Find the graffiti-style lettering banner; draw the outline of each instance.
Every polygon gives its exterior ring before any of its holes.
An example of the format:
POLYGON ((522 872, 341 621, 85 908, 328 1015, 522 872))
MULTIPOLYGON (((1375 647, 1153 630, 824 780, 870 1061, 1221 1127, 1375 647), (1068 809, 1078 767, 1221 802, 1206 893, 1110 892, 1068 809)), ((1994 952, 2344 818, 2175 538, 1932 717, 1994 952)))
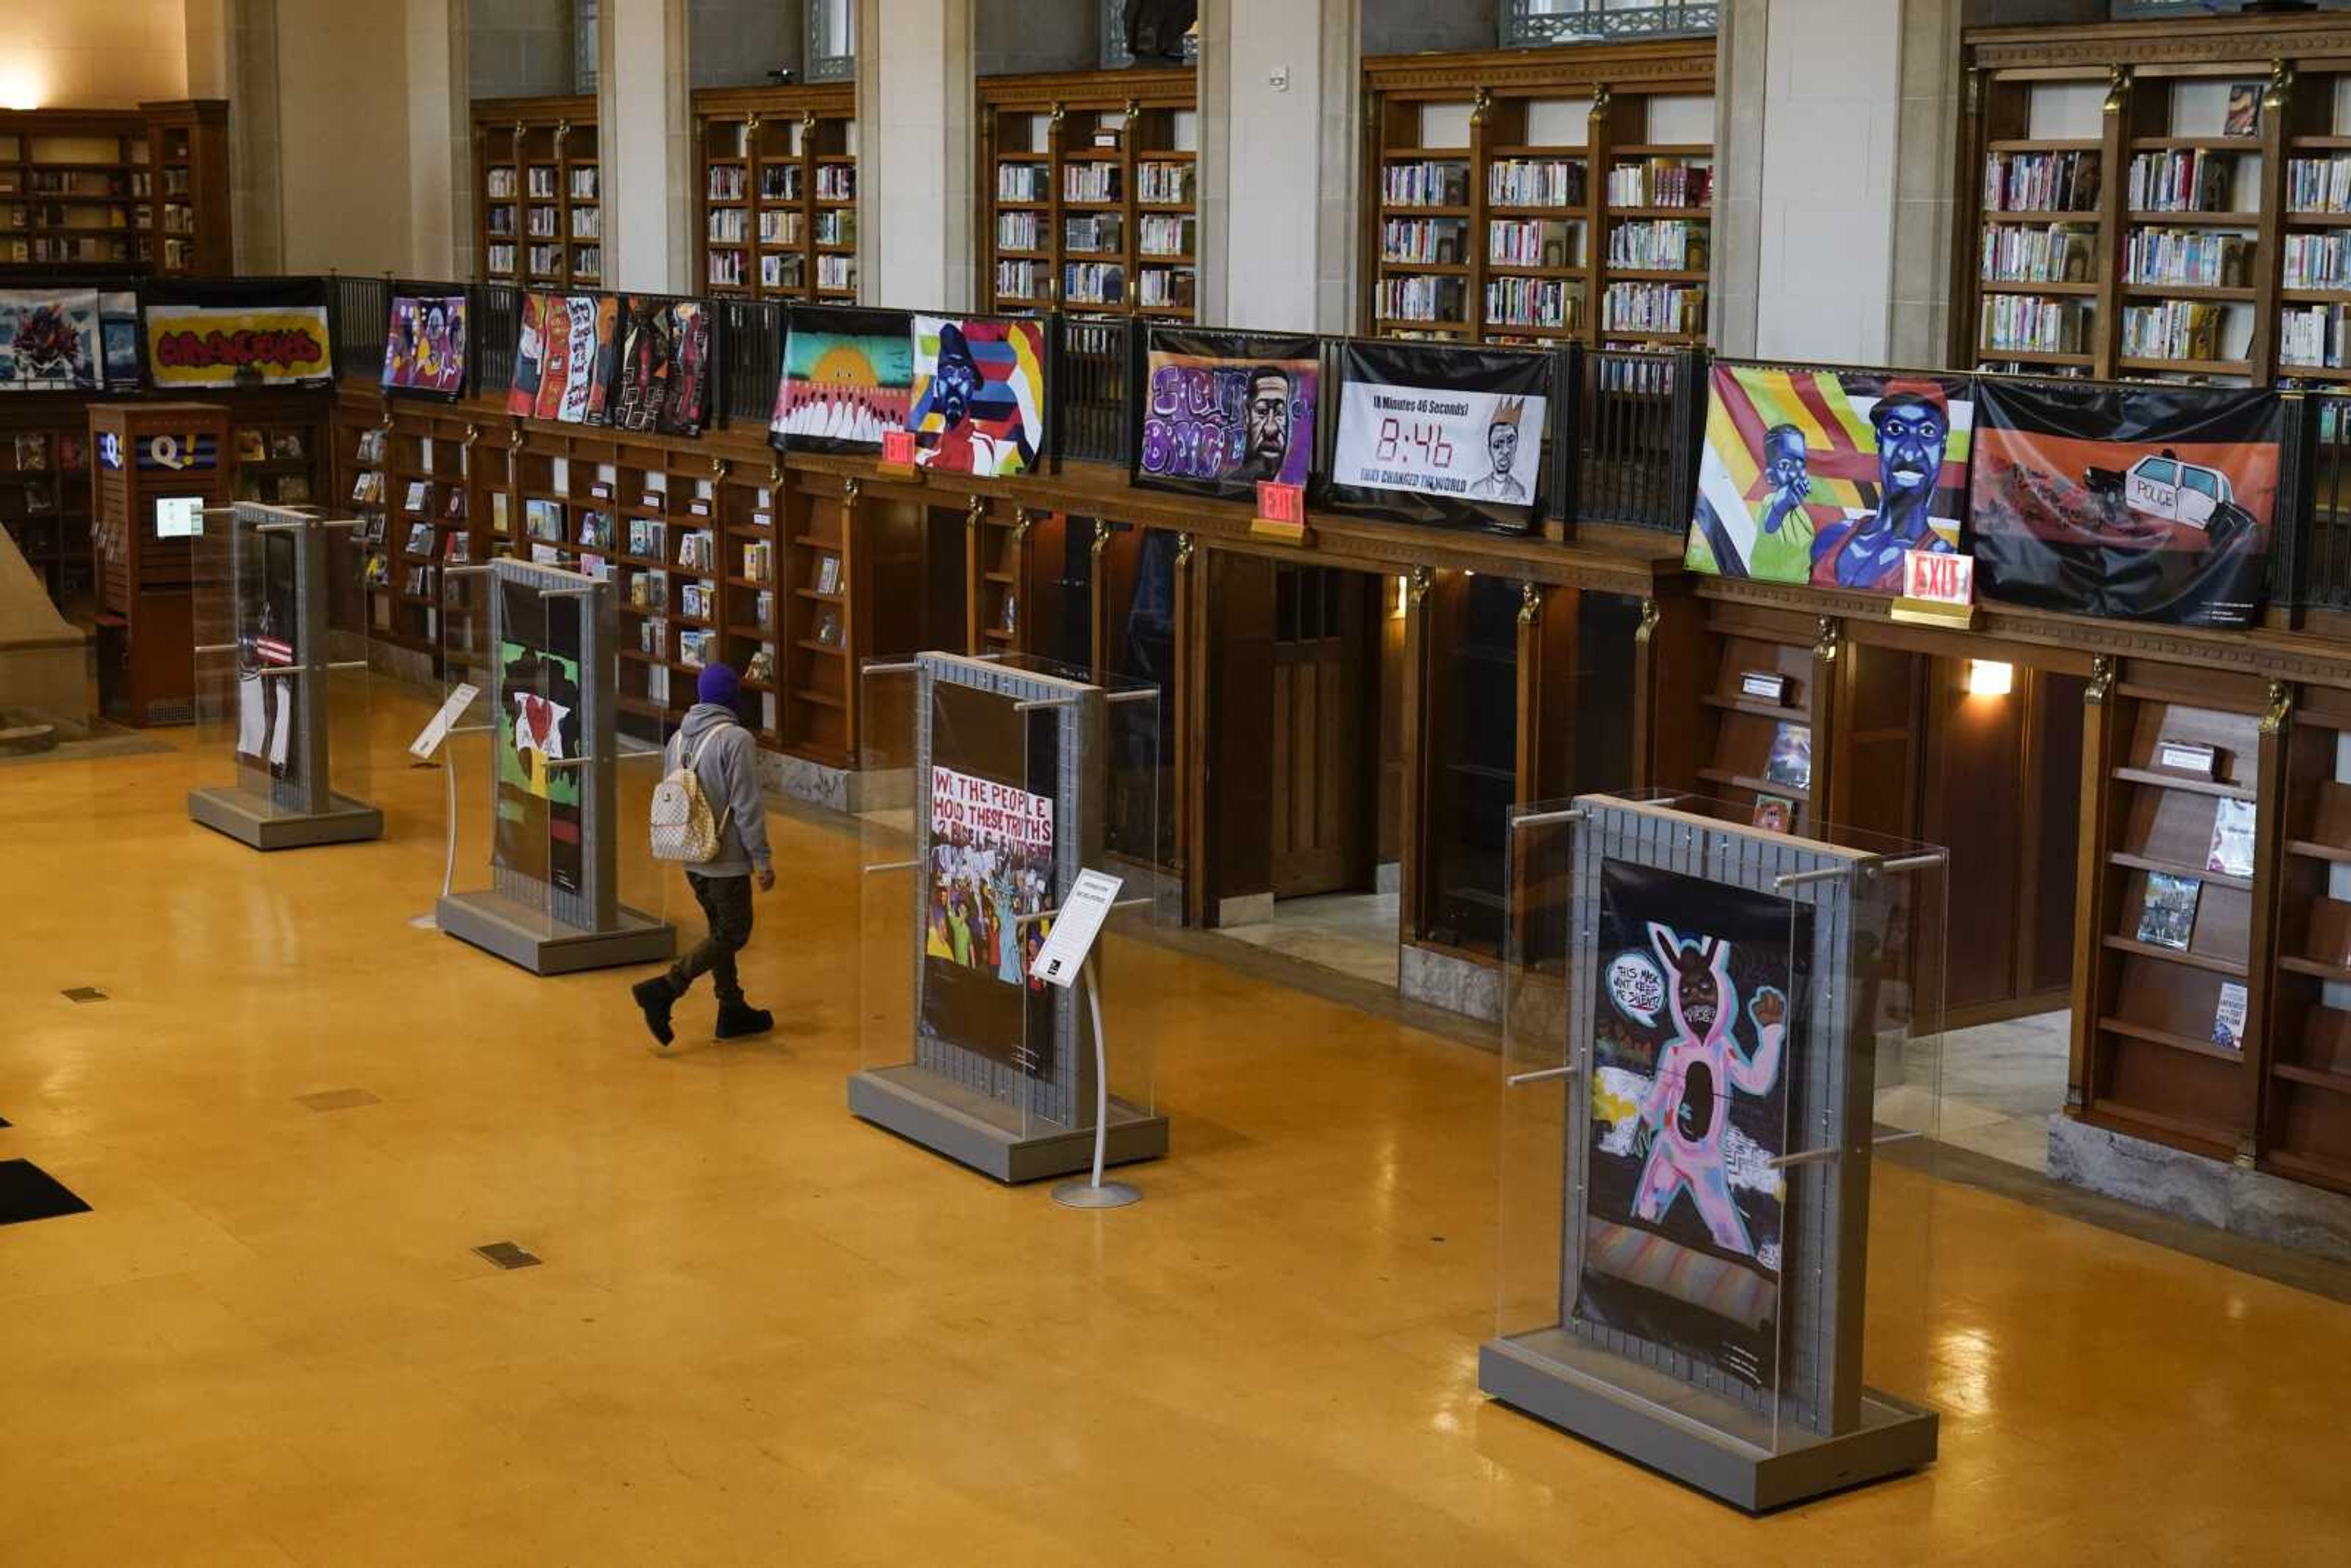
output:
POLYGON ((1541 514, 1542 455, 1553 357, 1546 353, 1508 350, 1430 349, 1405 344, 1351 342, 1342 351, 1342 407, 1328 496, 1332 504, 1409 522, 1485 528, 1511 535, 1531 532, 1541 514))
POLYGON ((2233 627, 2250 625, 2263 597, 2285 423, 2283 403, 2273 392, 2179 386, 2126 386, 1985 380, 1978 384, 1979 425, 1970 511, 1970 540, 1985 597, 2096 617, 2233 627))
POLYGON ((160 391, 248 385, 329 384, 333 378, 326 285, 322 279, 155 281, 145 286, 141 308, 151 380, 160 391))
POLYGON ((1149 336, 1146 399, 1133 476, 1137 485, 1238 499, 1252 499, 1259 481, 1303 486, 1315 452, 1320 372, 1316 338, 1154 328, 1149 336))

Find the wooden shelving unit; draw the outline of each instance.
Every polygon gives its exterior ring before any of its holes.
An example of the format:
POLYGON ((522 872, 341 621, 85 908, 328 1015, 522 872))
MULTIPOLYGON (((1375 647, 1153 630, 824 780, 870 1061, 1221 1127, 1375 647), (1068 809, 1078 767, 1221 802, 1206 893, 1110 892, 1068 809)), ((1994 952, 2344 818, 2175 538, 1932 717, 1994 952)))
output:
POLYGON ((1713 50, 1681 43, 1369 58, 1363 63, 1369 101, 1365 121, 1364 247, 1372 267, 1359 329, 1381 335, 1541 344, 1566 339, 1646 347, 1705 341, 1711 242, 1713 50))
POLYGON ((602 285, 602 206, 596 99, 589 96, 475 100, 473 109, 481 279, 544 289, 602 285))
POLYGON ((2304 687, 2283 742, 2282 827, 2270 988, 2268 1043, 2260 1089, 2262 1163, 2279 1174, 2351 1193, 2351 693, 2304 687))
POLYGON ((2314 16, 1977 30, 1968 35, 1972 110, 1963 124, 1962 204, 1977 219, 1964 229, 1955 263, 1952 362, 2030 371, 2252 384, 2351 382, 2351 36, 2340 18, 2314 16), (2041 179, 2067 166, 2095 170, 2095 184, 2041 179))
POLYGON ((1757 798, 1768 795, 1791 801, 1790 831, 1801 832, 1816 822, 1815 803, 1825 797, 1825 781, 1819 765, 1827 759, 1820 747, 1812 748, 1812 770, 1802 784, 1769 778, 1772 749, 1782 726, 1800 727, 1814 738, 1820 735, 1814 647, 1780 639, 1769 626, 1740 621, 1718 611, 1707 629, 1720 648, 1713 682, 1703 697, 1703 712, 1696 716, 1692 755, 1699 760, 1687 782, 1698 792, 1752 812, 1757 798), (1750 674, 1779 676, 1784 683, 1781 702, 1744 695, 1743 683, 1750 674))
POLYGON ((696 91, 693 99, 700 178, 695 274, 710 297, 852 302, 857 295, 858 133, 853 87, 843 85, 764 89, 717 89, 696 91))
POLYGON ((1196 83, 1189 69, 1113 71, 980 78, 979 243, 984 298, 998 311, 1065 310, 1179 321, 1196 319, 1199 253, 1196 83))
POLYGON ((0 274, 91 267, 146 271, 167 276, 224 274, 232 270, 227 158, 227 105, 216 99, 144 103, 136 110, 51 110, 0 112, 0 274))
POLYGON ((87 420, 83 401, 42 399, 27 418, 0 427, 0 521, 54 602, 62 609, 91 587, 91 477, 87 420))
POLYGON ((789 538, 776 554, 789 591, 778 595, 785 644, 779 651, 785 701, 784 746, 841 767, 852 764, 856 753, 852 706, 856 681, 853 654, 864 635, 858 587, 863 582, 862 541, 852 520, 861 501, 841 491, 802 487, 798 479, 778 520, 789 538))

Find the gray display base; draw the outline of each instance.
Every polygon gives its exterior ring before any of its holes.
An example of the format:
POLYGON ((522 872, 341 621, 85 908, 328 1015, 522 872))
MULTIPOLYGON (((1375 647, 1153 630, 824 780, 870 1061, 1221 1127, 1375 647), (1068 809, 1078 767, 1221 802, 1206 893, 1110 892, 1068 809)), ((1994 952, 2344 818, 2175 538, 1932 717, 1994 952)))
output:
MULTIPOLYGON (((1093 1138, 1092 1128, 1034 1130, 1023 1136, 1015 1109, 912 1063, 859 1072, 848 1081, 848 1100, 852 1113, 1008 1185, 1092 1170, 1093 1138)), ((1165 1156, 1169 1143, 1165 1116, 1147 1115, 1113 1097, 1104 1162, 1114 1166, 1165 1156)))
POLYGON ((1862 1426, 1851 1434, 1827 1438, 1791 1426, 1779 1433, 1776 1448, 1767 1417, 1599 1348, 1557 1328, 1489 1341, 1479 1350, 1479 1388, 1501 1401, 1749 1511, 1763 1511, 1924 1467, 1937 1457, 1938 1417, 1936 1413, 1867 1389, 1862 1398, 1862 1426))
POLYGON ((675 928, 623 906, 619 912, 620 927, 603 933, 566 926, 542 911, 496 893, 486 891, 442 897, 435 906, 435 920, 444 932, 542 977, 670 960, 675 953, 675 928))
POLYGON ((240 787, 224 786, 190 791, 187 809, 193 821, 261 851, 371 841, 382 836, 383 820, 380 810, 336 794, 331 810, 315 814, 288 812, 273 807, 264 797, 240 787))

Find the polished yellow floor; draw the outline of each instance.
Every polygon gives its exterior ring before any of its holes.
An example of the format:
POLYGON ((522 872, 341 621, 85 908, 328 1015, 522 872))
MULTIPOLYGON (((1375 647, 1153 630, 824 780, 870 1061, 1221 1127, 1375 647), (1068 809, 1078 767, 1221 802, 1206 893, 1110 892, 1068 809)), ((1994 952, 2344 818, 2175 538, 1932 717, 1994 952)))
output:
POLYGON ((220 773, 180 735, 160 755, 0 767, 0 1157, 33 1157, 94 1204, 92 1214, 0 1228, 0 1563, 1599 1563, 1677 1564, 2342 1562, 2351 1551, 2351 1308, 1969 1188, 1884 1169, 1873 1373, 1943 1410, 1943 1459, 1930 1473, 1753 1521, 1479 1398, 1474 1354, 1494 1322, 1499 1091, 1494 1056, 1157 947, 1117 952, 1125 1039, 1155 1044, 1177 1155, 1133 1173, 1147 1201, 1105 1215, 1061 1210, 1041 1188, 1004 1190, 848 1117, 842 1081, 857 1063, 856 841, 812 819, 778 820, 785 885, 761 901, 747 981, 783 1022, 770 1040, 716 1047, 700 998, 673 1054, 649 1050, 616 974, 539 981, 409 922, 441 878, 441 779, 396 756, 424 709, 379 689, 377 795, 392 815, 386 843, 261 857, 186 822, 183 791, 220 773), (510 1238, 543 1255, 544 1267, 501 1274, 470 1249, 510 1238), (297 1097, 347 1089, 375 1102, 316 1112, 297 1097), (110 999, 77 1007, 57 993, 81 984, 110 999))

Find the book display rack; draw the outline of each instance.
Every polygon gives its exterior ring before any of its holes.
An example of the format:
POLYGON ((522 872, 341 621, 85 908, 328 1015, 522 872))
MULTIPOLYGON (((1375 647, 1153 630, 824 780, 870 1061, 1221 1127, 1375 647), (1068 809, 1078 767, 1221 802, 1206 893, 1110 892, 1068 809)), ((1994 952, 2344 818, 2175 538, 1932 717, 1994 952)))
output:
POLYGON ((483 280, 516 284, 524 287, 594 287, 602 281, 602 211, 596 99, 590 96, 475 100, 472 130, 475 152, 479 274, 483 280))
POLYGON ((1368 93, 1362 218, 1370 283, 1358 329, 1379 335, 1538 344, 1567 340, 1644 347, 1705 341, 1711 251, 1713 50, 1685 44, 1580 46, 1570 49, 1375 57, 1363 62, 1368 93))
POLYGON ((2262 1164, 2281 1175, 2351 1193, 2351 697, 2341 691, 2304 687, 2295 706, 2283 745, 2283 854, 2277 871, 2277 909, 2268 1007, 2267 1080, 2261 1084, 2262 1164))
POLYGON ((95 267, 174 276, 224 274, 232 269, 228 183, 227 104, 217 99, 145 103, 135 110, 54 110, 0 111, 0 277, 8 272, 95 267))
POLYGON ((1199 245, 1196 83, 1190 69, 986 77, 977 81, 981 119, 979 243, 984 297, 997 311, 1064 310, 1185 321, 1196 319, 1199 245))
POLYGON ((846 86, 702 89, 693 99, 700 182, 695 275, 712 297, 853 302, 857 294, 857 129, 853 88, 846 86))
POLYGON ((0 429, 0 522, 49 595, 61 607, 90 587, 91 465, 86 409, 77 402, 67 410, 50 406, 37 411, 29 420, 0 429))

